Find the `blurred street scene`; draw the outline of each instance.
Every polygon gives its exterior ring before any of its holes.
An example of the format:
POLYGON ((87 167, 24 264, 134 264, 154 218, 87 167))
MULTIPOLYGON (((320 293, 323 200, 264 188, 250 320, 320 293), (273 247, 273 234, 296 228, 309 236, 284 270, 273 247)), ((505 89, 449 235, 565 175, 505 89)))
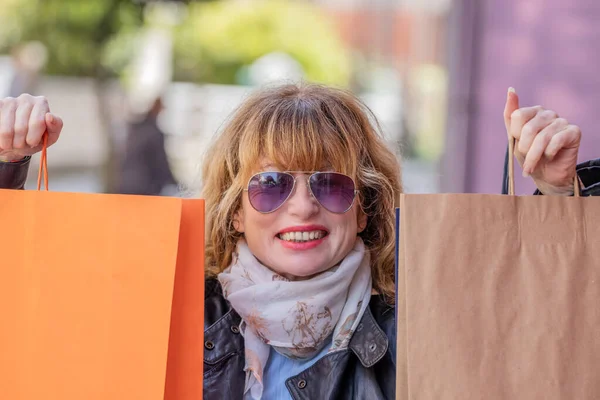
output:
MULTIPOLYGON (((311 81, 352 89, 371 108, 380 121, 384 133, 403 161, 405 191, 412 193, 453 192, 499 192, 506 138, 502 117, 506 88, 515 86, 525 105, 543 104, 581 126, 585 135, 581 159, 600 157, 600 136, 595 131, 594 112, 600 101, 600 79, 594 69, 595 39, 600 35, 600 27, 592 24, 593 16, 600 16, 600 6, 591 0, 574 0, 567 5, 557 0, 275 0, 209 0, 199 1, 103 0, 0 0, 0 97, 29 93, 48 97, 52 110, 63 118, 65 126, 61 141, 49 150, 51 190, 93 192, 143 192, 149 194, 192 195, 200 186, 199 166, 207 144, 244 97, 256 87, 284 81, 311 81), (152 114, 158 98, 161 102, 159 112, 152 114)), ((533 190, 529 181, 518 181, 518 190, 527 192, 533 190)), ((30 189, 37 178, 35 162, 30 172, 30 189)))

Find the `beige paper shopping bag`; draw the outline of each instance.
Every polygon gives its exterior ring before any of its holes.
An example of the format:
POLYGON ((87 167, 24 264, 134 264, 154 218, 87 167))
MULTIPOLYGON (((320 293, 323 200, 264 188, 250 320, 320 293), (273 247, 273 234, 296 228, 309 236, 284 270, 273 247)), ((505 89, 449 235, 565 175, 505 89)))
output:
POLYGON ((434 194, 430 195, 402 195, 400 205, 398 285, 397 399, 426 400, 512 400, 516 399, 571 400, 600 400, 600 198, 463 194, 434 194))

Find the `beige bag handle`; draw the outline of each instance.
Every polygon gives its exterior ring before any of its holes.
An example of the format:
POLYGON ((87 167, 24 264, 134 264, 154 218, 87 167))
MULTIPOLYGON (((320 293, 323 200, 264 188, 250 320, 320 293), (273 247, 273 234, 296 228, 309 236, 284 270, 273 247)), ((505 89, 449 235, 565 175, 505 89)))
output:
MULTIPOLYGON (((515 138, 511 136, 509 139, 508 154, 508 194, 514 197, 515 193, 514 165, 514 151, 516 144, 515 138)), ((580 185, 579 178, 576 172, 574 180, 574 197, 580 197, 580 185)))

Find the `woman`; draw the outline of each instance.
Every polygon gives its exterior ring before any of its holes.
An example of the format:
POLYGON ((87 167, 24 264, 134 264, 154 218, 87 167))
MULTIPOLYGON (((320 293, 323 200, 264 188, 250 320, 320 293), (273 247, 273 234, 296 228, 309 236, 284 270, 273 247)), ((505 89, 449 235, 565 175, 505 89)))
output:
MULTIPOLYGON (((371 121, 375 118, 355 97, 344 91, 313 85, 287 85, 259 91, 243 103, 209 150, 203 169, 203 196, 206 200, 207 246, 207 271, 205 317, 205 397, 209 399, 394 399, 395 373, 394 271, 394 207, 402 190, 399 162, 371 121)), ((544 194, 572 194, 580 136, 579 129, 542 107, 518 108, 516 94, 509 93, 505 112, 507 133, 519 139, 517 156, 544 194)), ((0 165, 0 187, 18 188, 23 186, 29 156, 39 151, 42 134, 47 128, 50 144, 56 143, 63 125, 60 118, 50 113, 46 100, 25 95, 15 99, 4 99, 0 113, 0 156, 6 161, 0 165)), ((587 174, 588 184, 600 181, 600 172, 587 174)), ((587 171, 595 166, 582 166, 587 171)))

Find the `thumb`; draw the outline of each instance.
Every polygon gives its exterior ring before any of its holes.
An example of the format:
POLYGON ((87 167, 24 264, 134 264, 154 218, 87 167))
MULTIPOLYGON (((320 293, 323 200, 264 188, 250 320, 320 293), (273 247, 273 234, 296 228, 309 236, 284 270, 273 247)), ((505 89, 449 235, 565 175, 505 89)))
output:
POLYGON ((504 112, 504 120, 507 133, 509 132, 511 117, 513 112, 519 109, 519 99, 515 89, 511 87, 508 90, 506 102, 504 112))
POLYGON ((45 118, 46 125, 48 134, 48 138, 49 144, 56 142, 62 130, 63 126, 63 122, 61 118, 51 113, 46 113, 45 118))

